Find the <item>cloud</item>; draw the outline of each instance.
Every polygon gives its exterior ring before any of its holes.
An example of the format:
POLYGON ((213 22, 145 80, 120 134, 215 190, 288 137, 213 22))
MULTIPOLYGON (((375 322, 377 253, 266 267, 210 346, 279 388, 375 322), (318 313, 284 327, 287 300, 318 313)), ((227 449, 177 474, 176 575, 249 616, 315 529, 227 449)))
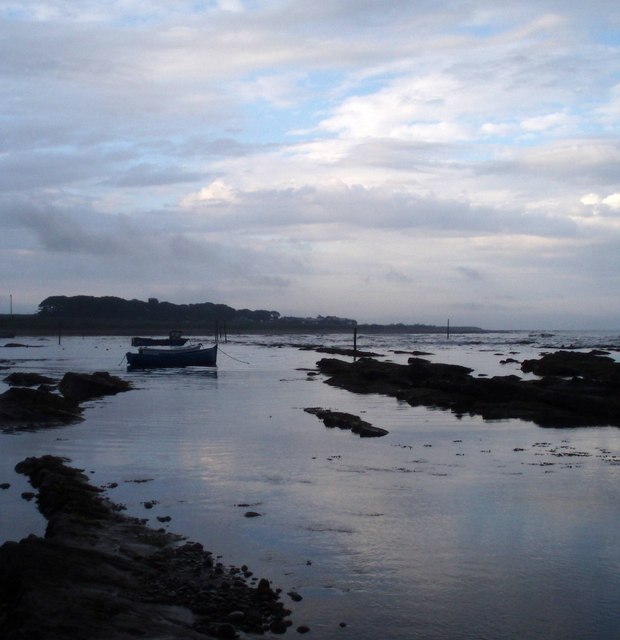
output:
POLYGON ((590 193, 583 196, 580 201, 584 206, 589 207, 592 213, 596 215, 612 216, 616 215, 616 212, 620 212, 620 193, 616 192, 607 196, 602 197, 595 193, 590 193))
POLYGON ((156 297, 191 302, 199 295, 239 306, 279 308, 289 313, 362 316, 367 320, 426 321, 458 309, 464 324, 498 323, 529 322, 585 318, 584 306, 600 309, 598 323, 613 317, 618 288, 617 267, 620 151, 617 123, 620 110, 620 45, 612 33, 620 23, 615 4, 604 0, 589 3, 523 0, 507 9, 489 0, 424 2, 367 0, 330 3, 287 2, 116 0, 110 2, 45 0, 36 3, 4 2, 0 7, 0 93, 2 132, 0 152, 0 262, 7 284, 29 292, 32 307, 49 294, 85 293, 156 297), (43 272, 54 291, 45 291, 36 281, 43 272))

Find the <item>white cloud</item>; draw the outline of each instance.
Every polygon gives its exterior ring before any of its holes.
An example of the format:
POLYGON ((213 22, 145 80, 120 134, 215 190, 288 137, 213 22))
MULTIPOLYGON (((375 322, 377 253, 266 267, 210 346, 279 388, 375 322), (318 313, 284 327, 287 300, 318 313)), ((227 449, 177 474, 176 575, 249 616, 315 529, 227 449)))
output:
POLYGON ((620 211, 620 193, 616 192, 604 197, 594 193, 587 194, 580 199, 580 202, 587 207, 589 207, 594 214, 607 216, 615 212, 620 211))
POLYGON ((602 199, 602 203, 607 206, 611 209, 615 211, 620 211, 620 193, 614 193, 602 199))
POLYGON ((588 3, 524 0, 507 7, 492 1, 414 3, 407 0, 327 3, 287 2, 113 0, 109 2, 41 0, 34 2, 0 2, 0 97, 3 147, 0 162, 0 262, 7 284, 31 293, 33 306, 45 295, 102 292, 139 298, 145 288, 152 295, 203 296, 232 304, 379 319, 425 321, 458 307, 469 324, 515 322, 526 308, 529 319, 580 314, 584 299, 601 309, 601 322, 617 300, 618 211, 620 67, 619 46, 603 34, 620 20, 614 4, 603 0, 588 3), (42 292, 29 274, 45 272, 55 290, 42 292))
POLYGON ((201 204, 232 202, 236 199, 233 189, 222 180, 218 178, 196 193, 189 194, 182 199, 180 203, 182 207, 186 208, 201 204))
POLYGON ((567 114, 563 113, 553 113, 545 115, 527 118, 520 124, 525 132, 544 132, 552 129, 565 128, 569 124, 571 120, 567 114))

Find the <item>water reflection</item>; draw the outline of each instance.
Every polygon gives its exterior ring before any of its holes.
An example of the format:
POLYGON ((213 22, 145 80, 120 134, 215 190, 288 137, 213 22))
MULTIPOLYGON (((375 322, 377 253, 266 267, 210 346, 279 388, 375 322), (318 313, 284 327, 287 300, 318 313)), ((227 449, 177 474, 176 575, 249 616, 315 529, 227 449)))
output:
MULTIPOLYGON (((24 456, 51 453, 65 455, 92 474, 96 484, 119 483, 109 497, 127 505, 129 513, 143 517, 172 516, 168 528, 198 540, 233 564, 248 563, 257 575, 265 575, 284 588, 297 590, 305 599, 294 605, 295 621, 311 625, 314 637, 330 640, 346 633, 355 638, 554 638, 595 639, 620 637, 616 605, 620 589, 617 538, 620 436, 618 429, 545 430, 519 421, 488 422, 407 405, 386 397, 352 395, 305 374, 322 355, 289 347, 256 346, 248 336, 225 347, 233 359, 221 358, 218 370, 143 371, 127 372, 121 359, 127 345, 121 338, 67 340, 61 347, 49 342, 44 349, 15 352, 17 368, 60 375, 68 370, 105 370, 132 380, 135 391, 87 403, 84 424, 36 433, 2 436, 2 478, 14 486, 0 494, 1 512, 15 514, 24 526, 2 517, 0 532, 4 537, 20 537, 42 525, 32 506, 19 498, 24 483, 11 469, 24 456), (348 432, 328 429, 302 408, 315 405, 354 413, 391 433, 382 439, 363 440, 348 432), (261 513, 258 518, 244 518, 248 509, 261 513)), ((422 347, 435 354, 428 358, 473 366, 482 373, 508 372, 498 361, 515 348, 517 337, 499 334, 492 344, 457 344, 438 340, 376 337, 363 346, 383 349, 387 358, 406 361, 407 355, 391 353, 404 347, 422 347)), ((519 358, 536 356, 540 344, 519 345, 519 358)), ((328 338, 338 344, 343 336, 328 338)))

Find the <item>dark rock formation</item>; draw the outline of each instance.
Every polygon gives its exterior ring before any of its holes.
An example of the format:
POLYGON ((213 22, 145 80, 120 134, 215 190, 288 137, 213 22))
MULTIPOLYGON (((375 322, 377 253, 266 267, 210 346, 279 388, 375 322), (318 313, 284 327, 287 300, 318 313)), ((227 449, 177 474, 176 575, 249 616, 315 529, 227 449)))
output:
POLYGON ((620 386, 620 364, 616 362, 603 351, 593 351, 586 353, 560 350, 556 352, 544 354, 540 359, 532 359, 523 361, 521 368, 523 372, 530 372, 540 376, 578 377, 585 381, 604 383, 620 386))
POLYGON ((40 426, 53 426, 67 424, 82 420, 81 409, 76 402, 45 390, 37 390, 20 387, 13 387, 0 395, 0 425, 6 428, 28 428, 40 426))
MULTIPOLYGON (((58 387, 62 395, 53 392, 52 388, 43 384, 36 390, 15 385, 0 396, 0 425, 7 430, 26 429, 63 425, 82 420, 82 409, 78 403, 93 398, 118 393, 131 389, 130 383, 105 372, 87 374, 70 372, 65 374, 58 387)), ((39 384, 43 382, 55 382, 51 379, 34 373, 14 373, 6 378, 11 384, 39 384)))
POLYGON ((415 406, 420 405, 450 410, 459 415, 480 415, 486 419, 507 419, 514 418, 532 421, 541 426, 569 427, 573 426, 620 425, 620 364, 602 355, 596 354, 567 353, 555 357, 545 356, 539 361, 525 361, 522 366, 525 371, 554 372, 537 380, 523 380, 516 376, 497 376, 486 379, 471 376, 471 369, 462 366, 433 363, 417 358, 411 358, 406 366, 367 359, 349 363, 334 359, 322 359, 317 363, 321 372, 330 376, 326 383, 360 393, 380 393, 396 397, 415 406), (566 366, 570 356, 570 367, 566 366))
POLYGON ((290 613, 282 604, 266 579, 261 579, 256 589, 246 582, 240 569, 216 563, 211 553, 196 543, 180 543, 180 536, 148 528, 138 520, 120 515, 118 507, 104 498, 101 490, 90 485, 81 470, 68 467, 63 459, 51 456, 25 459, 16 469, 28 475, 38 492, 37 503, 48 522, 45 538, 30 536, 18 542, 8 542, 0 547, 0 636, 5 640, 59 640, 81 638, 92 640, 129 640, 136 637, 194 640, 216 637, 237 637, 238 631, 261 634, 270 629, 285 629, 291 624, 287 617, 290 613))
POLYGON ((298 347, 301 350, 313 350, 320 353, 324 353, 334 355, 340 355, 354 357, 375 357, 379 355, 377 353, 344 347, 326 347, 318 345, 303 345, 298 347))
POLYGON ((380 437, 388 434, 388 431, 374 426, 353 414, 315 407, 316 408, 305 408, 304 411, 315 415, 321 419, 327 427, 332 428, 348 429, 362 437, 380 437))
POLYGON ((43 384, 53 384, 57 381, 51 378, 38 373, 22 372, 13 372, 4 378, 4 382, 12 386, 20 386, 31 387, 43 384))
POLYGON ((110 395, 129 390, 131 386, 129 382, 105 372, 98 372, 91 374, 68 372, 63 377, 59 385, 60 392, 66 397, 79 402, 101 396, 110 395))

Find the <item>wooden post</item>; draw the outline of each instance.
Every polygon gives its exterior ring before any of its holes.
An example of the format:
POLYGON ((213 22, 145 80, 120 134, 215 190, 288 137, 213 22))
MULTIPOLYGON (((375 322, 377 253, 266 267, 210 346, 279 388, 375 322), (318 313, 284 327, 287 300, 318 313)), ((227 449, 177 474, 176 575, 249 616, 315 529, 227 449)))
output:
POLYGON ((353 343, 354 341, 354 361, 357 357, 357 327, 355 327, 354 330, 353 343))
POLYGON ((450 321, 448 318, 447 323, 447 339, 451 338, 450 337, 450 321))

